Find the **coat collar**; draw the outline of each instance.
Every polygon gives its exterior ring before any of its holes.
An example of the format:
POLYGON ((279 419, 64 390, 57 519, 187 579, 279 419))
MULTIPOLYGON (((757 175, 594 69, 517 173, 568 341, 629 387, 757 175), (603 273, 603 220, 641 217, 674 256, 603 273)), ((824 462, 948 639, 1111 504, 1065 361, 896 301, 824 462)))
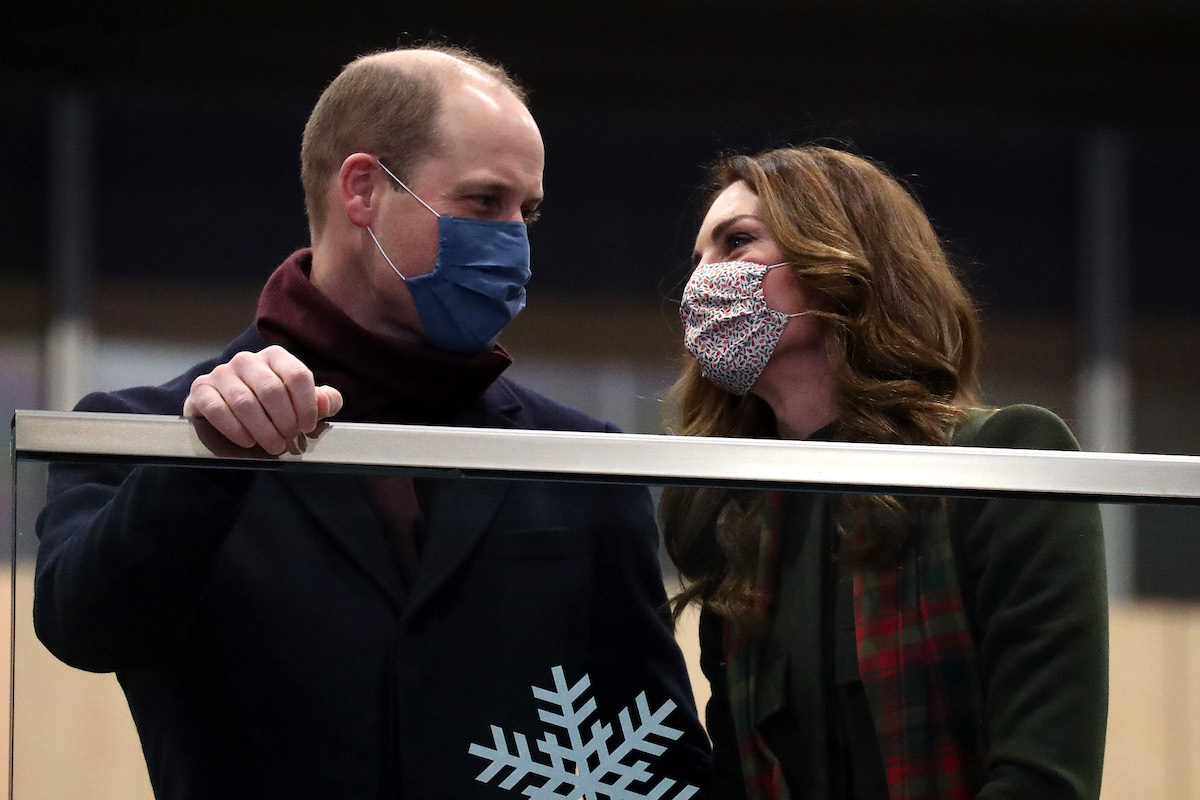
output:
MULTIPOLYGON (((409 617, 418 612, 466 559, 484 536, 500 508, 511 485, 510 481, 499 479, 450 479, 431 479, 427 485, 427 498, 424 507, 426 522, 425 544, 406 606, 405 616, 409 617)), ((453 424, 463 427, 499 428, 520 428, 516 419, 523 406, 507 380, 500 378, 491 385, 483 398, 458 416, 453 424)))
POLYGON ((357 476, 333 473, 298 473, 285 477, 283 482, 299 504, 311 514, 321 531, 338 550, 384 594, 396 614, 401 613, 405 605, 403 578, 387 545, 386 534, 365 484, 357 476))
MULTIPOLYGON (((409 617, 420 609, 454 573, 484 536, 507 494, 511 482, 498 479, 437 478, 422 480, 423 507, 426 524, 424 549, 408 592, 386 542, 386 534, 373 508, 371 498, 362 481, 353 475, 324 473, 316 474, 297 473, 283 481, 299 503, 308 510, 328 539, 384 594, 395 611, 409 617)), ((463 427, 518 428, 522 403, 507 380, 499 378, 488 390, 486 395, 456 417, 452 424, 463 427)))

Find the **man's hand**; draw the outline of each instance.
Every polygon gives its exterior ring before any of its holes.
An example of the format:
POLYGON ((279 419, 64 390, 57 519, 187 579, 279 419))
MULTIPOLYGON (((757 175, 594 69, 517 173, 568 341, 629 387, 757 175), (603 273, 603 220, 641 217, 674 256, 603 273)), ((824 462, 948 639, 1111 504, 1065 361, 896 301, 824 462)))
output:
POLYGON ((321 419, 334 415, 342 408, 343 400, 339 391, 329 386, 316 386, 312 372, 297 358, 281 347, 272 345, 257 353, 242 352, 194 381, 183 408, 184 416, 204 418, 233 443, 246 448, 258 445, 273 455, 281 454, 303 434, 311 433, 321 419))

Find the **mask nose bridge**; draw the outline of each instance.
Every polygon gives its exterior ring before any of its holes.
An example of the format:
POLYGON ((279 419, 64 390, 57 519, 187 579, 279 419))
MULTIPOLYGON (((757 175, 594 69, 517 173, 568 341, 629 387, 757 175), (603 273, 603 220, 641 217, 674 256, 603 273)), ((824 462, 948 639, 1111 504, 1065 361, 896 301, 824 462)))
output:
POLYGON ((437 217, 441 216, 433 208, 414 192, 385 165, 377 159, 378 166, 394 180, 407 192, 437 217))

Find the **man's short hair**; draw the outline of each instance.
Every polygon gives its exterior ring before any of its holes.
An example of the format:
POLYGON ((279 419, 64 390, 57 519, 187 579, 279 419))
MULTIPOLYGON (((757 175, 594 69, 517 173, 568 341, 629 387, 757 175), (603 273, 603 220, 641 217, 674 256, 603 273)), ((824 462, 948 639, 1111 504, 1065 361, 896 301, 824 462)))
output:
MULTIPOLYGON (((437 123, 445 73, 422 66, 401 67, 377 57, 389 50, 363 56, 348 64, 322 93, 309 117, 303 133, 301 152, 301 176, 310 228, 317 232, 326 219, 328 182, 348 156, 359 151, 375 155, 407 183, 414 167, 424 158, 437 152, 437 123)), ((491 77, 525 103, 527 95, 503 67, 487 62, 465 49, 443 45, 425 45, 409 49, 443 53, 491 77)))

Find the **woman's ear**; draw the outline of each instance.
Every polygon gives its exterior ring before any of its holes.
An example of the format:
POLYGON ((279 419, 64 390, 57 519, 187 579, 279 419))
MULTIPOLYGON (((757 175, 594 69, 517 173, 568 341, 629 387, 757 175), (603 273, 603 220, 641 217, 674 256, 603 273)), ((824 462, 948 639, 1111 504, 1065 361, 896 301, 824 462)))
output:
POLYGON ((376 168, 377 162, 373 156, 363 153, 354 153, 345 159, 340 168, 337 176, 338 198, 349 221, 357 227, 364 228, 372 223, 380 189, 378 182, 380 171, 376 168))

